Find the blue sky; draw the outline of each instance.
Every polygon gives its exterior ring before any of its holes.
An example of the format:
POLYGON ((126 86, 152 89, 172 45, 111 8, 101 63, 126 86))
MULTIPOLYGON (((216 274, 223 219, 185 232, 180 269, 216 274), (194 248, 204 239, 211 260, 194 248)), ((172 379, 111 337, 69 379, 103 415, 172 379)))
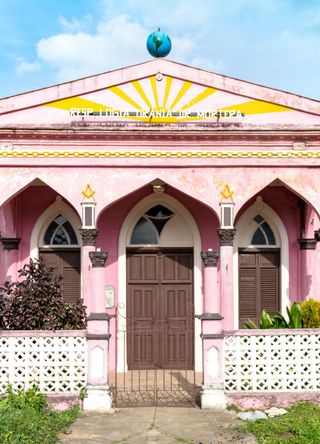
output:
POLYGON ((49 85, 78 78, 145 61, 151 59, 144 45, 148 34, 159 27, 171 36, 173 48, 168 58, 177 61, 249 81, 311 97, 320 100, 320 0, 140 0, 0 0, 0 27, 1 31, 0 46, 1 67, 0 74, 0 98, 49 85))

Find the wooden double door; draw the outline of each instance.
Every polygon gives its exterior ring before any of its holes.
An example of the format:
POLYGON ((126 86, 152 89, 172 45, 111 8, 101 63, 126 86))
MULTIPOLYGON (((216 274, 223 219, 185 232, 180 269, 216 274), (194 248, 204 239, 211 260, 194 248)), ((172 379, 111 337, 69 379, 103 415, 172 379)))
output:
POLYGON ((261 311, 265 310, 270 314, 276 314, 280 309, 280 249, 239 249, 239 327, 243 329, 243 322, 247 322, 249 318, 257 324, 260 320, 261 311))
POLYGON ((189 250, 179 251, 159 250, 146 252, 132 251, 127 251, 127 320, 126 324, 127 334, 127 361, 129 370, 158 368, 167 369, 193 369, 194 363, 194 320, 193 297, 193 252, 189 250))

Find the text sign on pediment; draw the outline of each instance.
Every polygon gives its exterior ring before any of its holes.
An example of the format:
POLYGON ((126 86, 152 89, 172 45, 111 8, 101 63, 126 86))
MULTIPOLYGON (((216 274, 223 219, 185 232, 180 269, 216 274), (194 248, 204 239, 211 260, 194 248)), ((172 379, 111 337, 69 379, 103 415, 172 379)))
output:
POLYGON ((113 122, 138 122, 146 124, 165 124, 207 122, 242 122, 251 116, 291 111, 291 109, 277 104, 257 100, 214 88, 210 86, 202 85, 168 76, 162 76, 159 81, 157 75, 133 81, 74 97, 71 97, 48 103, 44 106, 66 111, 70 119, 88 121, 101 120, 113 122))

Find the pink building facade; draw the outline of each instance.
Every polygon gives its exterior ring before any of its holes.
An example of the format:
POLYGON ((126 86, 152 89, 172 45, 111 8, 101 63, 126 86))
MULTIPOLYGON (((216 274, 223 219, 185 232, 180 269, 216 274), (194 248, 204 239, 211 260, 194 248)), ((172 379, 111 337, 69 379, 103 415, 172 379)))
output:
POLYGON ((18 95, 0 100, 0 281, 16 280, 18 270, 32 258, 42 257, 63 278, 62 295, 71 302, 83 297, 88 313, 88 377, 86 409, 108 409, 111 405, 110 385, 125 374, 153 369, 190 371, 201 390, 202 407, 224 407, 225 401, 222 338, 240 329, 248 318, 258 321, 262 308, 272 314, 308 297, 318 299, 320 251, 318 241, 320 223, 319 170, 320 105, 317 101, 161 59, 138 65, 18 95))

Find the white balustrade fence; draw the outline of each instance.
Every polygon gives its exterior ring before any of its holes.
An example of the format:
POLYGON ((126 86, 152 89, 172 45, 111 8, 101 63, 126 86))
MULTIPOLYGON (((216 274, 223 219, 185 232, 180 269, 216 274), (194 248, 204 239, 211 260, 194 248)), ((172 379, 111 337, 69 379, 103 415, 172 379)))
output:
POLYGON ((43 393, 59 393, 63 392, 76 393, 82 388, 86 386, 87 372, 87 342, 84 331, 20 331, 18 332, 1 330, 0 335, 0 393, 4 392, 8 384, 21 389, 27 388, 36 383, 43 393))
POLYGON ((239 331, 232 335, 224 337, 224 372, 225 376, 224 383, 226 392, 279 392, 320 391, 320 329, 295 330, 288 329, 284 330, 250 330, 243 332, 239 331))

